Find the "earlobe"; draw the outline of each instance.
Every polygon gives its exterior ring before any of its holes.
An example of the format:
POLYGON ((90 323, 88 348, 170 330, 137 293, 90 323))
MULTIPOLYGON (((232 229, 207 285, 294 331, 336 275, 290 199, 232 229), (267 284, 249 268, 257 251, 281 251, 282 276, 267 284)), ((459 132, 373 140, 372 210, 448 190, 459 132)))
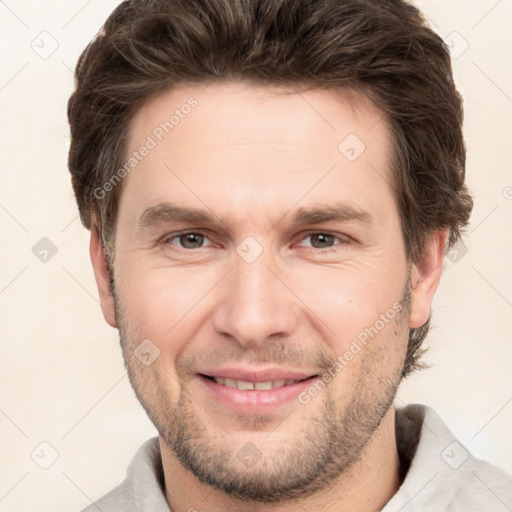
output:
POLYGON ((99 294, 100 303, 104 317, 108 324, 115 328, 117 327, 115 316, 115 305, 110 286, 110 274, 107 261, 101 241, 100 233, 94 226, 91 228, 90 245, 90 256, 93 267, 99 294))
POLYGON ((411 272, 411 301, 410 328, 417 328, 426 323, 430 316, 431 308, 431 304, 438 286, 441 277, 445 251, 448 235, 446 231, 440 231, 432 234, 424 249, 423 254, 418 262, 412 265, 411 272))

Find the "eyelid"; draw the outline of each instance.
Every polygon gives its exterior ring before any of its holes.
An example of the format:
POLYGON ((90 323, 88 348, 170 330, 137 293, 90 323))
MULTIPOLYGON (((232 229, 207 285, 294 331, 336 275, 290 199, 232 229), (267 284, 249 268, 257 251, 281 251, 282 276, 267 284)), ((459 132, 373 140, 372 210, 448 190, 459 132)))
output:
MULTIPOLYGON (((207 232, 209 230, 202 230, 186 230, 172 233, 166 235, 161 239, 161 243, 175 245, 171 242, 184 235, 191 234, 201 235, 210 241, 210 245, 201 247, 194 249, 189 249, 177 246, 179 249, 190 252, 205 249, 212 246, 217 246, 219 245, 211 241, 207 232)), ((321 234, 331 236, 338 239, 341 244, 347 244, 353 241, 352 237, 348 236, 349 235, 335 233, 327 230, 320 230, 310 230, 303 232, 299 235, 298 241, 302 241, 315 234, 321 234)), ((335 246, 339 244, 335 244, 334 246, 321 249, 310 247, 305 247, 317 252, 325 252, 334 249, 335 246)))

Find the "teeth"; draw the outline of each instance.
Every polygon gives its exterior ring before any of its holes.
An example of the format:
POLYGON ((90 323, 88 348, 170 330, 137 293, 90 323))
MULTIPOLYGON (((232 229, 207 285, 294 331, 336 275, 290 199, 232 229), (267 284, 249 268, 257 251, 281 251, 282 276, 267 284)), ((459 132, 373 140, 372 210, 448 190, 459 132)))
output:
MULTIPOLYGON (((268 390, 272 389, 273 385, 273 383, 271 382, 259 382, 254 384, 254 389, 257 390, 268 390)), ((273 386, 276 387, 278 386, 273 386)))
POLYGON ((238 380, 219 378, 214 378, 215 382, 232 388, 236 388, 242 390, 268 390, 282 387, 286 385, 290 385, 298 381, 292 379, 290 380, 284 380, 261 382, 256 383, 238 380))

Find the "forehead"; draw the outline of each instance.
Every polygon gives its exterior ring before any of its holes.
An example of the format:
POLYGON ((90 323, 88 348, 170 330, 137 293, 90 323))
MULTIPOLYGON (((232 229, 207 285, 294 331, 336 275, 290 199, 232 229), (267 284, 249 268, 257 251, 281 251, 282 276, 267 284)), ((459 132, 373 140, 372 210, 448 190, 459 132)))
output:
POLYGON ((312 130, 324 136, 329 134, 326 141, 336 143, 345 132, 350 132, 374 146, 378 139, 387 138, 386 116, 366 95, 352 88, 302 90, 283 86, 257 85, 244 82, 223 82, 210 84, 183 85, 157 95, 140 108, 130 123, 130 146, 134 148, 150 134, 159 142, 172 133, 176 137, 187 128, 201 133, 203 144, 226 142, 235 142, 239 144, 271 143, 276 142, 295 144, 300 136, 310 140, 309 149, 320 139, 312 130), (379 124, 379 129, 372 133, 379 124))
POLYGON ((317 202, 328 195, 333 199, 351 201, 356 208, 362 206, 360 199, 376 204, 392 195, 392 177, 389 167, 391 140, 385 116, 366 96, 352 89, 299 91, 290 88, 262 86, 244 83, 215 83, 184 86, 164 92, 146 104, 137 112, 130 124, 129 153, 137 152, 145 146, 150 148, 127 176, 121 200, 128 194, 131 207, 141 210, 166 200, 191 203, 202 206, 215 203, 217 208, 229 207, 237 211, 241 219, 260 214, 280 204, 289 208, 295 203, 317 202))

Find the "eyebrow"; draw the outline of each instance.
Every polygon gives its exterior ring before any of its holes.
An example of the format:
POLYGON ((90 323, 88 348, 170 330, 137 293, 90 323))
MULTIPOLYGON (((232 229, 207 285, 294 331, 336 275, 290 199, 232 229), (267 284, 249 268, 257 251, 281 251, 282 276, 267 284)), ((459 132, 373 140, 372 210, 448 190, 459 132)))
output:
MULTIPOLYGON (((210 227, 214 227, 223 222, 218 216, 206 210, 184 207, 167 202, 164 202, 154 206, 147 208, 140 217, 139 224, 143 227, 151 227, 160 225, 173 223, 200 224, 210 227)), ((332 205, 321 205, 310 207, 301 207, 296 210, 292 217, 292 223, 295 225, 317 224, 336 221, 340 222, 357 221, 368 224, 373 223, 373 218, 369 212, 343 203, 336 203, 332 205)), ((280 220, 286 216, 285 214, 280 220)))

